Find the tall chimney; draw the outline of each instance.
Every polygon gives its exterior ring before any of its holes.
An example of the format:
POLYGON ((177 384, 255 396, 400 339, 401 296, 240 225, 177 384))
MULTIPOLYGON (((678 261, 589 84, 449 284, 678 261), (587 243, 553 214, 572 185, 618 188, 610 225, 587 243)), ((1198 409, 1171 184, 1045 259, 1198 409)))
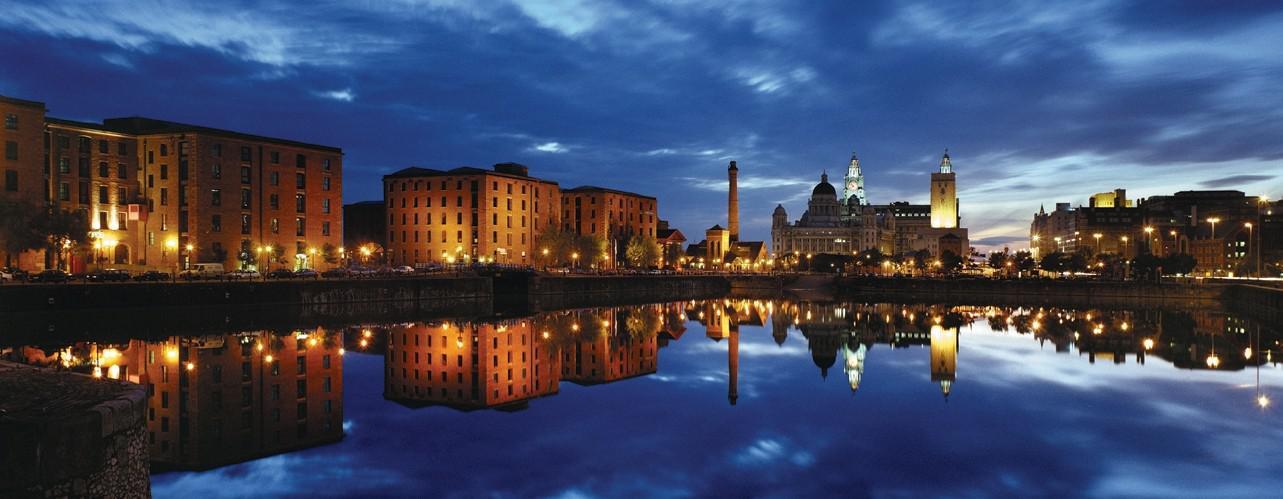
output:
POLYGON ((737 242, 739 234, 738 200, 737 183, 738 169, 735 161, 730 161, 728 169, 729 186, 728 207, 728 226, 729 238, 731 242, 737 242))

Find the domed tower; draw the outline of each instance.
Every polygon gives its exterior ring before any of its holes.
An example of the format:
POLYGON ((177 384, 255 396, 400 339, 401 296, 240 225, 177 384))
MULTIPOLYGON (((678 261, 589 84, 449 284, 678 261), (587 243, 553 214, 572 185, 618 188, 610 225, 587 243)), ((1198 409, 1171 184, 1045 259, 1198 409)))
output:
POLYGON ((772 228, 787 226, 787 213, 782 204, 777 204, 777 206, 774 210, 772 216, 772 228))
POLYGON ((823 173, 820 182, 814 188, 808 204, 808 209, 804 217, 808 226, 815 227, 835 227, 840 225, 840 209, 841 205, 838 199, 836 190, 828 181, 827 173, 823 173))

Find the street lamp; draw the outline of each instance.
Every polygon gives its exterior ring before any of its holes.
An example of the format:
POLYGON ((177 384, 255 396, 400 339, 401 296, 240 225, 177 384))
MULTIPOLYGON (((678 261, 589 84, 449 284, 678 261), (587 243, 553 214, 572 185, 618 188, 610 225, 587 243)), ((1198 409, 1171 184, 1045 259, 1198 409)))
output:
POLYGON ((1059 252, 1063 252, 1063 248, 1061 244, 1062 240, 1061 236, 1056 236, 1053 238, 1056 244, 1056 251, 1059 252))
POLYGON ((573 267, 577 269, 577 262, 579 257, 579 253, 577 252, 573 252, 572 255, 573 267))
POLYGON ((1222 220, 1218 217, 1211 217, 1206 220, 1211 224, 1211 239, 1215 239, 1215 225, 1222 220))
POLYGON ((1100 241, 1103 236, 1103 234, 1099 233, 1094 233, 1093 236, 1096 242, 1096 252, 1099 256, 1100 252, 1100 241))
POLYGON ((1169 232, 1173 239, 1173 253, 1179 253, 1179 242, 1177 238, 1178 232, 1174 229, 1169 232))
POLYGON ((1143 227, 1143 231, 1146 235, 1145 242, 1149 253, 1153 254, 1152 241, 1152 235, 1154 228, 1150 226, 1143 227))

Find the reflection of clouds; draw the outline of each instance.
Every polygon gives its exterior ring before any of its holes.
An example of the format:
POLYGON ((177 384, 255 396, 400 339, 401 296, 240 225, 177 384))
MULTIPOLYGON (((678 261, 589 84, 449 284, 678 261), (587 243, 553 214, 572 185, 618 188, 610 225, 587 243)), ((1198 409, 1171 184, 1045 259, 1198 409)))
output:
MULTIPOLYGON (((777 345, 772 342, 745 342, 742 335, 738 354, 742 357, 765 356, 781 356, 788 357, 808 354, 805 346, 795 342, 783 345, 777 345)), ((720 342, 703 341, 684 350, 689 353, 696 354, 704 354, 710 352, 719 352, 724 354, 728 351, 725 342, 720 342)))
POLYGON ((739 465, 752 467, 757 466, 766 466, 785 461, 799 467, 807 467, 815 463, 815 457, 811 452, 795 447, 786 440, 764 437, 756 440, 748 446, 737 451, 731 460, 739 465))
MULTIPOLYGON (((200 473, 169 473, 152 475, 152 493, 157 497, 224 497, 235 498, 299 494, 300 479, 319 484, 342 481, 350 486, 358 485, 370 494, 402 483, 403 478, 394 468, 370 466, 362 466, 358 477, 354 476, 353 456, 345 454, 333 455, 321 455, 306 453, 278 455, 200 473)), ((359 490, 346 489, 347 493, 359 493, 359 490)))

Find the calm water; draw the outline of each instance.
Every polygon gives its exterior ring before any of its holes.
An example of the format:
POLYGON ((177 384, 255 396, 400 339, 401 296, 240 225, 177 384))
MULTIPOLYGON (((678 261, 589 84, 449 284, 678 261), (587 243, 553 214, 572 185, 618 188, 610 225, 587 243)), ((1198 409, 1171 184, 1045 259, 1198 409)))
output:
POLYGON ((131 379, 152 385, 150 432, 154 459, 153 492, 157 497, 330 496, 873 496, 1271 496, 1283 487, 1283 381, 1277 332, 1260 324, 1220 312, 1084 310, 724 300, 571 311, 511 319, 381 323, 287 331, 247 331, 216 335, 0 348, 5 357, 131 379))

